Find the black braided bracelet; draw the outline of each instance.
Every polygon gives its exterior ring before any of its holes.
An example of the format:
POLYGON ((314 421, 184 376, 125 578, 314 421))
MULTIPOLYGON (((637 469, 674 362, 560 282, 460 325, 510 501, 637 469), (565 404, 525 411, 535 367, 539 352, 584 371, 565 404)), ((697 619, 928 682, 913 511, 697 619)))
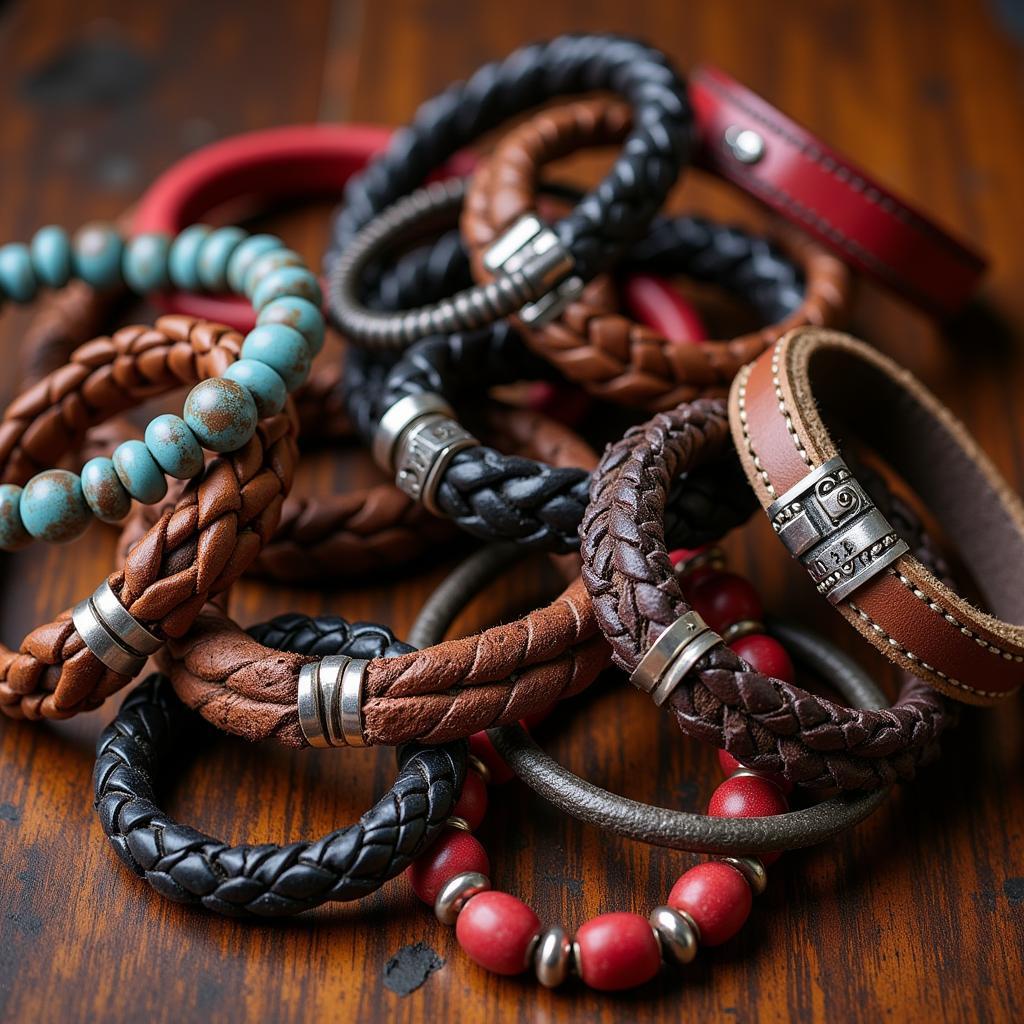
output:
POLYGON ((685 85, 664 54, 638 41, 610 34, 566 35, 520 48, 503 60, 483 65, 467 81, 456 83, 420 106, 410 125, 396 132, 387 150, 347 183, 344 205, 333 226, 337 245, 344 246, 380 212, 423 183, 449 157, 508 119, 560 96, 597 91, 611 91, 625 98, 633 108, 633 128, 605 179, 576 205, 572 212, 554 227, 560 241, 573 254, 577 273, 589 279, 618 257, 623 246, 640 235, 663 202, 694 145, 694 125, 685 85))
MULTIPOLYGON (((441 833, 459 798, 466 768, 466 745, 462 741, 430 748, 410 744, 397 749, 399 771, 392 789, 354 824, 312 842, 231 846, 173 820, 157 806, 154 780, 163 764, 179 744, 185 727, 206 727, 175 697, 168 678, 155 673, 128 696, 115 719, 99 737, 94 775, 95 803, 103 829, 121 860, 164 897, 235 917, 276 917, 293 915, 330 901, 347 901, 364 897, 401 872, 441 833)), ((285 615, 249 630, 259 642, 300 653, 346 655, 357 658, 394 657, 414 649, 396 640, 388 628, 370 623, 349 623, 341 618, 285 615)))

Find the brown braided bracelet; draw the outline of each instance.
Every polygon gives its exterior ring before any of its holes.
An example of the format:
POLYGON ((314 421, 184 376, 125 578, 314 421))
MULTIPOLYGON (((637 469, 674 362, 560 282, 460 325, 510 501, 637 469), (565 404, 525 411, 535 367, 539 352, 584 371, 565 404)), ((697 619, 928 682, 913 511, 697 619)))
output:
MULTIPOLYGON (((680 676, 667 699, 683 732, 726 750, 754 770, 780 772, 797 784, 865 790, 911 776, 919 763, 934 753, 935 742, 950 720, 945 700, 918 680, 909 676, 897 704, 881 712, 850 709, 756 672, 725 646, 717 643, 680 676)), ((593 477, 590 503, 581 528, 584 580, 602 630, 612 646, 614 662, 632 674, 667 629, 693 621, 666 550, 663 523, 668 484, 677 474, 691 470, 708 446, 715 447, 729 428, 726 402, 708 398, 656 416, 607 450, 593 477)))
MULTIPOLYGON (((780 322, 732 340, 680 344, 622 315, 613 280, 605 273, 592 280, 558 318, 545 326, 529 328, 520 324, 527 342, 568 377, 602 398, 655 411, 706 395, 724 393, 736 372, 789 329, 802 324, 833 324, 841 319, 851 294, 851 276, 844 263, 801 233, 781 226, 778 237, 787 251, 806 269, 806 294, 799 308, 780 322)), ((474 278, 482 283, 494 278, 483 262, 488 248, 518 220, 537 211, 540 174, 546 164, 585 147, 620 144, 630 130, 629 106, 610 100, 592 100, 546 109, 504 136, 489 158, 479 164, 473 176, 460 225, 469 250, 474 278)))

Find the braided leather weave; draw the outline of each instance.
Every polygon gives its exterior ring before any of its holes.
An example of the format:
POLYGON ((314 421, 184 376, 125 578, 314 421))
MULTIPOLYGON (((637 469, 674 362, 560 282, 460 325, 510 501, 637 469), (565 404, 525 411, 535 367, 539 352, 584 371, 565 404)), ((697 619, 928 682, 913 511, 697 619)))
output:
MULTIPOLYGON (((505 454, 479 445, 456 454, 443 476, 435 499, 442 512, 470 534, 489 540, 509 540, 554 551, 572 551, 578 547, 578 527, 589 497, 589 475, 585 468, 555 468, 536 461, 505 454)), ((369 439, 384 410, 404 396, 426 392, 437 393, 455 405, 468 391, 475 395, 494 384, 551 375, 544 361, 526 351, 513 327, 501 322, 486 330, 427 339, 410 347, 386 374, 375 360, 359 352, 350 353, 346 386, 349 412, 356 429, 369 439)), ((753 499, 733 457, 694 475, 672 495, 670 533, 681 546, 695 546, 718 537, 745 520, 753 509, 753 499)))
MULTIPOLYGON (((329 901, 353 900, 369 894, 400 873, 435 840, 453 810, 464 780, 466 751, 461 741, 438 748, 406 747, 398 751, 399 772, 391 789, 354 824, 311 842, 231 846, 171 819, 156 805, 154 777, 172 750, 181 748, 181 735, 193 715, 175 698, 166 677, 153 675, 127 698, 114 722, 103 731, 98 743, 94 779, 95 804, 104 830, 121 860, 165 897, 234 917, 278 917, 296 914, 329 901)), ((281 617, 252 630, 271 642, 318 653, 390 657, 412 650, 382 626, 333 618, 314 619, 296 615, 281 617)))
POLYGON ((635 41, 610 35, 568 35, 521 48, 503 60, 482 66, 468 81, 457 83, 420 106, 411 124, 396 133, 386 151, 350 180, 333 232, 340 247, 382 210, 418 186, 449 157, 507 119, 562 94, 610 90, 628 100, 634 112, 634 128, 602 185, 587 195, 554 229, 576 259, 576 271, 588 279, 610 263, 627 243, 641 233, 664 200, 693 146, 693 120, 684 84, 663 54, 635 41))
MULTIPOLYGON (((912 775, 918 763, 933 754, 935 742, 949 721, 944 700, 920 680, 909 679, 896 705, 884 711, 861 711, 841 706, 792 685, 754 672, 729 648, 719 645, 702 657, 672 694, 669 702, 683 731, 723 748, 754 769, 781 772, 797 784, 867 790, 912 775)), ((607 450, 594 477, 591 502, 581 529, 584 581, 593 600, 595 612, 618 665, 631 672, 664 629, 689 609, 667 556, 662 526, 668 482, 678 473, 689 469, 711 441, 717 445, 728 432, 727 408, 722 400, 702 400, 653 417, 607 450)))
MULTIPOLYGON (((126 557, 123 567, 107 578, 112 590, 131 614, 164 637, 179 636, 187 630, 208 598, 227 589, 244 571, 275 532, 283 500, 291 485, 297 455, 295 411, 289 402, 283 414, 261 421, 254 436, 241 450, 209 461, 203 474, 188 484, 172 511, 168 509, 126 557)), ((96 707, 129 680, 105 667, 85 646, 67 611, 28 634, 17 653, 0 646, 0 710, 12 718, 65 718, 96 707)))
MULTIPOLYGON (((836 323, 848 302, 852 277, 843 262, 797 231, 783 227, 780 238, 807 268, 807 287, 793 294, 793 269, 768 242, 738 231, 709 232, 707 222, 683 221, 677 236, 676 271, 737 288, 739 296, 751 298, 769 314, 768 327, 731 340, 681 345, 621 314, 613 282, 602 274, 553 323, 523 332, 528 343, 569 377, 602 398, 655 410, 723 391, 742 367, 795 325, 836 323), (789 302, 772 303, 773 296, 785 297, 789 302)), ((604 99, 574 103, 542 111, 501 138, 492 155, 476 167, 460 221, 476 280, 484 284, 495 277, 483 264, 488 247, 522 216, 536 212, 540 174, 544 165, 586 147, 620 143, 627 135, 631 121, 629 106, 604 99)), ((664 237, 641 243, 650 255, 661 246, 661 262, 665 263, 664 237)), ((637 251, 634 246, 627 255, 631 267, 637 251)))

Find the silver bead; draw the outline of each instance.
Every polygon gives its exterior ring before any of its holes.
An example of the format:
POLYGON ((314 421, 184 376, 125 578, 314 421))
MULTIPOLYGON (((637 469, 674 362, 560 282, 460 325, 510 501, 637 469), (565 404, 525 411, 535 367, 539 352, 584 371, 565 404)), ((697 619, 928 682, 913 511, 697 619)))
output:
POLYGON ((447 818, 445 824, 449 827, 469 833, 473 831, 472 830, 467 820, 459 816, 452 815, 447 818))
POLYGON ((766 144, 762 135, 753 129, 730 125, 724 133, 724 140, 730 152, 738 162, 749 165, 759 162, 763 157, 766 151, 766 144))
POLYGON ((568 976, 572 951, 572 943, 565 930, 557 926, 553 926, 541 932, 533 956, 535 973, 539 983, 548 988, 554 988, 562 984, 568 976))
POLYGON ((368 660, 350 658, 346 656, 326 656, 300 667, 297 702, 300 727, 308 743, 314 747, 365 746, 362 717, 362 690, 368 660))
POLYGON ((434 907, 435 915, 440 923, 450 926, 454 925, 461 909, 472 897, 491 888, 490 880, 483 874, 476 872, 463 872, 449 880, 442 888, 436 898, 434 907))
POLYGON ((667 906, 657 906, 650 915, 649 921, 660 943, 664 959, 668 962, 680 965, 689 964, 695 957, 698 949, 699 931, 694 921, 688 914, 667 906))
POLYGON ((72 620, 83 641, 97 659, 108 668, 122 675, 135 676, 144 668, 147 658, 163 646, 163 641, 151 632, 123 606, 105 580, 91 596, 76 605, 72 612, 72 620))
POLYGON ((744 856, 732 856, 717 858, 723 863, 729 864, 741 873, 746 879, 754 895, 762 895, 767 887, 767 871, 762 861, 756 857, 744 856))
POLYGON ((729 625, 721 634, 724 644, 730 645, 738 640, 750 635, 767 633, 764 623, 751 619, 744 619, 729 625))
POLYGON ((490 783, 492 779, 492 774, 489 768, 477 755, 470 753, 467 757, 467 767, 471 768, 477 772, 480 776, 485 785, 490 783))

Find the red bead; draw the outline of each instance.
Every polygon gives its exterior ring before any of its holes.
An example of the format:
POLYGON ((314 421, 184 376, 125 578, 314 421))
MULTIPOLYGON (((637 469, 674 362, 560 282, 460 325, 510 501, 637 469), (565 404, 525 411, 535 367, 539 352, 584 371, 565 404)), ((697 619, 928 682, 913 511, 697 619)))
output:
POLYGON ((461 910, 456 922, 456 937, 467 955, 479 965, 497 974, 516 975, 528 968, 527 953, 532 942, 540 930, 540 920, 531 908, 513 896, 497 891, 487 891, 472 897, 461 910))
POLYGON ((718 572, 704 578, 696 585, 688 589, 687 596, 694 609, 698 612, 712 629, 721 634, 731 625, 747 620, 760 621, 763 616, 763 608, 759 596, 750 582, 743 577, 731 572, 718 572))
POLYGON ((729 777, 736 771, 743 770, 745 766, 724 749, 719 749, 717 753, 719 765, 724 776, 729 777))
POLYGON ((514 778, 514 774, 494 747, 486 733, 482 731, 469 736, 469 752, 478 757, 488 770, 490 775, 489 781, 496 784, 505 783, 514 778))
MULTIPOLYGON (((717 751, 719 765, 723 773, 727 778, 738 771, 751 771, 723 748, 717 751)), ((790 795, 794 784, 779 773, 757 771, 756 775, 770 781, 778 787, 784 795, 790 795)))
POLYGON ((651 926, 645 918, 631 913, 609 913, 590 920, 579 929, 575 937, 579 947, 580 971, 583 981, 592 988, 603 991, 619 991, 641 985, 657 975, 661 963, 660 948, 651 926))
POLYGON ((413 862, 407 870, 409 880, 417 896, 429 906, 433 906, 438 894, 446 883, 458 874, 473 871, 489 876, 490 868, 488 855, 477 839, 463 830, 453 828, 446 831, 437 842, 413 862))
POLYGON ((757 671, 765 675, 791 683, 795 682, 795 669, 787 650, 773 637, 762 634, 753 634, 741 638, 730 644, 731 649, 757 671))
MULTIPOLYGON (((788 803, 784 794, 776 783, 767 777, 758 776, 739 776, 727 779, 714 791, 708 806, 708 814, 717 817, 731 818, 764 817, 780 814, 788 810, 788 803)), ((781 854, 777 852, 759 855, 764 864, 768 865, 777 861, 781 854)))
POLYGON ((708 946, 715 946, 724 943, 738 932, 749 915, 752 903, 751 889, 745 877, 729 864, 709 860, 689 870, 677 880, 669 895, 668 905, 690 915, 699 928, 701 944, 708 946))
POLYGON ((471 830, 476 830, 482 822, 486 814, 488 803, 487 787, 480 775, 471 768, 467 770, 461 793, 453 811, 453 816, 461 818, 468 824, 471 830))

